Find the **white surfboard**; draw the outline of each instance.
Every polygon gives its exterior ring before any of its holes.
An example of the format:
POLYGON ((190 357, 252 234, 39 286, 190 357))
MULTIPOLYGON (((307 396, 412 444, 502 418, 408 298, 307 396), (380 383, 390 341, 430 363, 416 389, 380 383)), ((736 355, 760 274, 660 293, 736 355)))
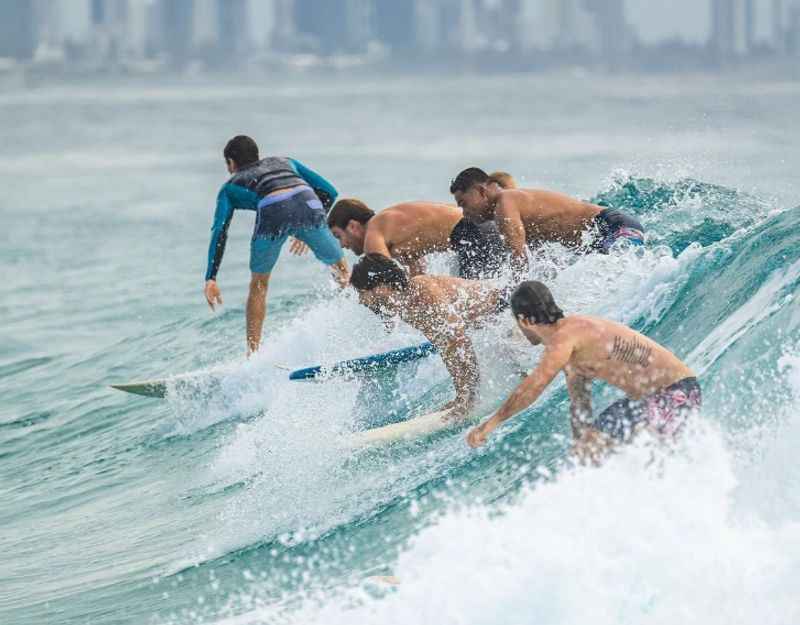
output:
POLYGON ((401 441, 413 440, 449 429, 460 429, 479 420, 479 417, 469 417, 465 419, 449 419, 450 410, 444 410, 422 415, 408 420, 351 434, 347 439, 347 446, 353 449, 359 449, 401 441))

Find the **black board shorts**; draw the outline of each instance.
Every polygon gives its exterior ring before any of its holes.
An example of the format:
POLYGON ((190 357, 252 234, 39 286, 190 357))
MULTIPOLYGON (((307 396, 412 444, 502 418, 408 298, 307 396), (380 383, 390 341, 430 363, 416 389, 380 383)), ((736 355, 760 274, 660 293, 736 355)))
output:
POLYGON ((457 253, 460 278, 475 279, 490 277, 497 274, 508 260, 509 254, 501 235, 494 221, 488 221, 479 225, 463 217, 454 227, 449 238, 450 248, 457 253))

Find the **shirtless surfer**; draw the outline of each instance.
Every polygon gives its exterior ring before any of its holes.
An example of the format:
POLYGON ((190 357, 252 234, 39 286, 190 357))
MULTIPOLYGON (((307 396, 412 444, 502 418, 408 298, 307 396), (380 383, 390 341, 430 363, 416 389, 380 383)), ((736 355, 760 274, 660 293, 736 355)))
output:
POLYGON ((379 253, 368 253, 353 268, 350 282, 358 292, 360 302, 382 317, 398 317, 424 334, 437 348, 454 383, 457 397, 443 409, 452 409, 451 416, 464 416, 474 404, 479 375, 477 360, 467 330, 479 326, 481 322, 507 307, 507 302, 502 292, 483 283, 450 276, 410 275, 395 261, 379 253))
POLYGON ((506 420, 533 404, 560 372, 564 372, 571 404, 571 425, 575 452, 580 457, 595 460, 615 443, 628 441, 642 429, 667 439, 678 433, 690 416, 699 410, 701 403, 701 389, 692 370, 663 346, 619 323, 582 315, 565 316, 544 284, 532 280, 521 284, 511 296, 511 308, 520 329, 532 345, 544 344, 545 350, 540 362, 493 416, 469 432, 466 442, 473 447, 483 445, 490 433, 506 420), (627 397, 613 403, 596 418, 592 419, 591 384, 594 379, 600 379, 624 391, 627 397))
POLYGON ((328 215, 328 226, 344 248, 350 249, 357 255, 376 253, 395 259, 404 265, 412 276, 425 272, 424 257, 429 253, 449 250, 449 238, 454 226, 462 217, 461 210, 451 205, 423 201, 407 202, 394 205, 376 213, 360 200, 350 198, 338 200, 328 215))
MULTIPOLYGON (((477 223, 464 216, 454 227, 450 235, 450 248, 457 254, 458 276, 470 279, 479 279, 497 276, 509 262, 509 253, 502 236, 495 222, 491 220, 477 223)), ((518 188, 516 182, 509 172, 497 171, 489 175, 488 183, 498 190, 518 188)))
POLYGON ((465 217, 477 224, 494 220, 511 254, 517 274, 525 273, 527 266, 526 246, 531 248, 545 242, 557 242, 574 249, 580 249, 585 243, 584 234, 588 231, 592 232, 590 248, 605 254, 619 239, 624 238, 636 244, 643 244, 644 229, 639 221, 615 209, 605 208, 556 192, 537 189, 505 189, 495 183, 487 173, 475 166, 461 171, 451 184, 450 189, 465 217))

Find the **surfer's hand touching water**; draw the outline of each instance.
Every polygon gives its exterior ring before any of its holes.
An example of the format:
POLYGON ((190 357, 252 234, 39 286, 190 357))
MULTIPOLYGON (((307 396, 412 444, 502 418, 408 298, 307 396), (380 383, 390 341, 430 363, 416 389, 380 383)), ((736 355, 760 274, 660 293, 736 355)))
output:
POLYGON ((215 280, 211 279, 206 281, 204 289, 204 294, 209 305, 212 311, 215 310, 215 304, 222 305, 223 301, 221 296, 221 292, 215 280))
POLYGON ((468 433, 466 441, 470 447, 475 448, 482 446, 486 443, 487 439, 487 434, 481 425, 470 430, 470 432, 468 433))

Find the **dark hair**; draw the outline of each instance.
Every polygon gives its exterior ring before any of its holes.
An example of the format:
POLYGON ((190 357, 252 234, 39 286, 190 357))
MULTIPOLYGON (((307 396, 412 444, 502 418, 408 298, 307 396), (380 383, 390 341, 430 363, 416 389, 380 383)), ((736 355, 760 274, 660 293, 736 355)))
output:
POLYGON ((401 265, 394 260, 381 254, 375 253, 365 254, 354 266, 351 275, 350 284, 358 290, 371 290, 381 285, 387 285, 395 289, 404 290, 408 287, 409 283, 408 275, 401 265))
POLYGON ((366 224, 375 214, 367 205, 359 200, 352 198, 345 198, 336 202, 328 215, 328 224, 329 228, 337 227, 344 230, 350 221, 354 220, 362 224, 366 224))
POLYGON ((223 153, 225 158, 234 161, 237 167, 244 167, 259 160, 259 151, 256 142, 248 136, 242 135, 238 135, 229 140, 224 149, 223 153))
POLYGON ((550 291, 543 283, 536 281, 525 281, 516 288, 511 297, 511 309, 516 318, 522 317, 532 321, 537 324, 553 324, 564 317, 563 311, 556 304, 550 291))
POLYGON ((462 171, 451 181, 450 190, 451 195, 457 192, 467 192, 473 185, 489 182, 491 177, 482 169, 475 167, 471 167, 462 171))

